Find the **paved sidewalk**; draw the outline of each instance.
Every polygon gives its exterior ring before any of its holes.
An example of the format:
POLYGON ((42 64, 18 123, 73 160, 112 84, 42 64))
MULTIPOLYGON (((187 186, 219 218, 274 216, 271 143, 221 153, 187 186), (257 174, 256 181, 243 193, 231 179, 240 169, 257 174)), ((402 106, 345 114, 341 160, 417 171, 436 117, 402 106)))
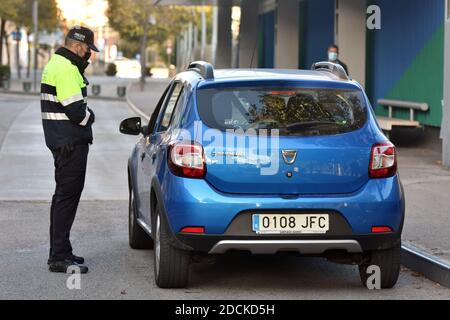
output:
MULTIPOLYGON (((398 151, 399 157, 399 170, 405 190, 407 207, 403 237, 403 242, 408 242, 426 251, 450 262, 450 171, 443 168, 440 164, 441 155, 438 151, 421 147, 399 147, 398 151)), ((129 94, 130 100, 146 114, 151 114, 168 81, 153 79, 146 84, 145 90, 141 92, 137 83, 132 85, 129 94)))
POLYGON ((428 252, 450 261, 450 170, 444 169, 440 163, 441 153, 431 149, 421 148, 398 148, 399 160, 399 171, 405 189, 406 199, 406 215, 403 239, 428 252))
MULTIPOLYGON (((88 74, 87 78, 90 84, 88 88, 88 94, 90 97, 94 97, 93 90, 93 85, 100 85, 100 92, 96 97, 109 98, 113 98, 124 99, 124 97, 119 97, 118 92, 118 87, 126 87, 127 85, 136 81, 136 79, 130 79, 113 77, 101 76, 89 76, 88 74)), ((39 92, 40 90, 40 81, 41 77, 39 74, 38 81, 36 91, 33 90, 33 79, 32 75, 28 80, 27 78, 17 79, 12 79, 10 85, 9 89, 0 88, 0 93, 4 92, 6 93, 10 92, 21 93, 25 93, 23 85, 24 82, 31 82, 31 89, 28 93, 39 92)))

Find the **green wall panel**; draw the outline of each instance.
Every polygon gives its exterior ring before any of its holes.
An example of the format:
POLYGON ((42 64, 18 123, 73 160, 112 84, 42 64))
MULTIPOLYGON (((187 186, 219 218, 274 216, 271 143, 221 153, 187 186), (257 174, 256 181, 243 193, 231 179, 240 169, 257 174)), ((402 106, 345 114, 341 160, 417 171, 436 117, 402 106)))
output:
MULTIPOLYGON (((425 102, 429 104, 430 108, 429 112, 416 112, 416 120, 423 124, 433 126, 441 126, 442 112, 444 65, 444 26, 441 26, 433 35, 429 42, 416 58, 407 70, 385 98, 389 99, 415 101, 418 102, 425 102)), ((409 119, 409 111, 401 110, 394 109, 394 117, 409 119)), ((376 113, 383 116, 387 115, 387 108, 379 106, 376 109, 376 113)))

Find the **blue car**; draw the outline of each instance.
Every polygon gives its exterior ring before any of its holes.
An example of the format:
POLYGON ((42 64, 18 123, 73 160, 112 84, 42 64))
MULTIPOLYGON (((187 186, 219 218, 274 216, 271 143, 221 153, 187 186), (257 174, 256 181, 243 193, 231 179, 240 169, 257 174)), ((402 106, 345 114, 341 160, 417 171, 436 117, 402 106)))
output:
POLYGON ((143 125, 140 118, 128 118, 119 125, 123 134, 141 135, 128 161, 129 207, 129 244, 134 249, 154 248, 155 283, 162 288, 185 287, 188 283, 189 266, 194 257, 241 251, 259 254, 293 253, 297 255, 325 257, 332 262, 358 265, 362 284, 367 287, 375 274, 382 288, 392 288, 398 279, 400 267, 401 237, 405 208, 404 194, 397 170, 396 149, 379 128, 369 101, 361 86, 349 78, 340 65, 324 62, 315 63, 311 70, 241 69, 214 70, 208 62, 192 62, 186 71, 178 74, 167 87, 147 124, 143 125))

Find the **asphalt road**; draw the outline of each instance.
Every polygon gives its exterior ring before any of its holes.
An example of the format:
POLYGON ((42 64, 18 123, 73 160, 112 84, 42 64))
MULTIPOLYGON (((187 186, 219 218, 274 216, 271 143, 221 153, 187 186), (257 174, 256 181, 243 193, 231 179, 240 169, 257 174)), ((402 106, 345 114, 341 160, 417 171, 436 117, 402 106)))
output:
POLYGON ((136 137, 128 137, 118 134, 118 126, 121 119, 132 115, 124 102, 91 101, 90 105, 96 113, 95 142, 90 153, 86 188, 72 232, 72 239, 75 252, 84 256, 90 269, 89 273, 81 277, 81 290, 70 290, 65 286, 68 275, 50 273, 47 269, 48 236, 50 197, 54 187, 51 154, 45 147, 39 114, 39 103, 33 98, 0 95, 0 212, 0 299, 222 299, 450 299, 450 291, 404 268, 397 285, 393 290, 370 291, 361 287, 356 267, 333 264, 318 258, 311 259, 281 256, 266 257, 256 256, 224 256, 213 260, 192 265, 190 286, 186 289, 170 290, 157 289, 153 280, 153 260, 151 250, 137 251, 129 248, 127 234, 127 212, 125 171, 126 161, 136 137))

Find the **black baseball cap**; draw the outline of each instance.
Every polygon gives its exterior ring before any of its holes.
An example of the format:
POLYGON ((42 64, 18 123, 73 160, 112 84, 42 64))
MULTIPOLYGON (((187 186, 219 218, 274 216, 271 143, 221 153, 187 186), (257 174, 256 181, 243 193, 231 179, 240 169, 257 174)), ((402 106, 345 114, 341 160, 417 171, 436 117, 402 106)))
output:
POLYGON ((94 41, 94 32, 90 29, 85 27, 79 26, 74 26, 74 27, 70 29, 66 37, 86 44, 90 47, 89 48, 96 52, 99 52, 98 48, 95 46, 94 41))

